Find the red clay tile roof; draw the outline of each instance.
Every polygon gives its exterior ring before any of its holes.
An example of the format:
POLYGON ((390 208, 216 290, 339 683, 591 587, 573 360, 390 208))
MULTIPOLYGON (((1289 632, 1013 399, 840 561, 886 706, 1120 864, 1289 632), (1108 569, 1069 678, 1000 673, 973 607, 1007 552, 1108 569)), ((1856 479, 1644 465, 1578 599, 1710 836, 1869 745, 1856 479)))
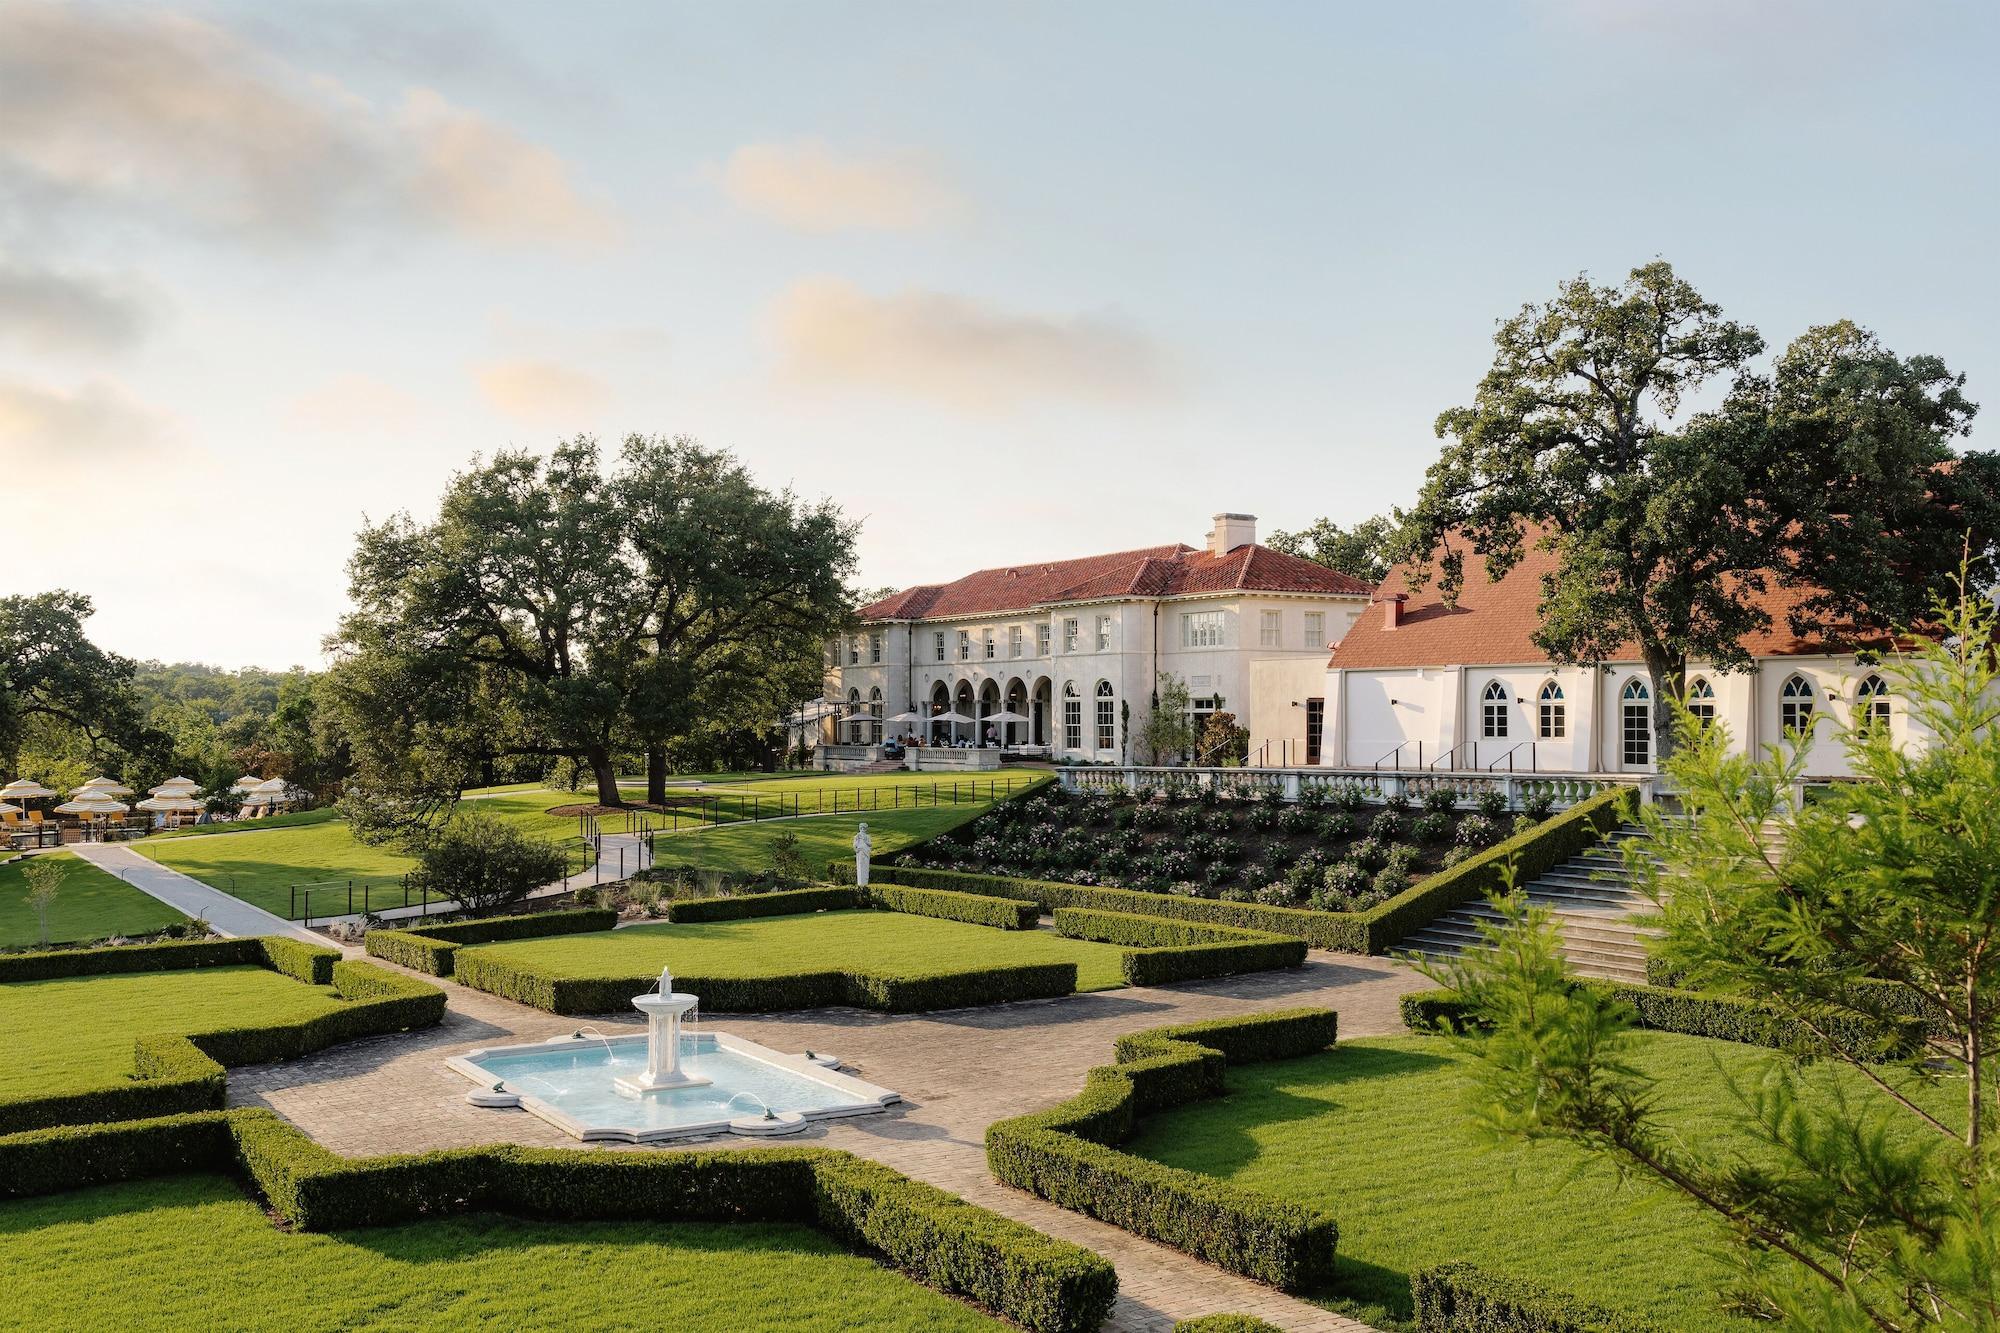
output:
MULTIPOLYGON (((1418 593, 1409 593, 1409 569, 1395 568, 1379 587, 1378 598, 1408 594, 1399 626, 1387 629, 1384 610, 1377 604, 1358 618, 1337 645, 1330 665, 1353 669, 1462 665, 1504 665, 1546 662, 1550 659, 1531 639, 1540 622, 1541 577, 1556 568, 1557 556, 1529 544, 1520 560, 1498 584, 1487 580, 1483 558, 1467 550, 1463 585, 1455 608, 1445 607, 1434 580, 1418 593)), ((1825 641, 1794 636, 1786 617, 1808 591, 1772 586, 1752 598, 1770 619, 1770 625, 1743 638, 1743 647, 1754 657, 1801 655, 1837 651, 1825 641)), ((1637 645, 1627 643, 1614 660, 1638 661, 1637 645)))
POLYGON ((1027 610, 1052 603, 1123 598, 1152 598, 1238 591, 1296 592, 1343 596, 1369 596, 1374 589, 1368 582, 1259 545, 1244 545, 1218 557, 1182 544, 1041 564, 981 570, 950 583, 912 587, 860 609, 865 620, 949 618, 1027 610))

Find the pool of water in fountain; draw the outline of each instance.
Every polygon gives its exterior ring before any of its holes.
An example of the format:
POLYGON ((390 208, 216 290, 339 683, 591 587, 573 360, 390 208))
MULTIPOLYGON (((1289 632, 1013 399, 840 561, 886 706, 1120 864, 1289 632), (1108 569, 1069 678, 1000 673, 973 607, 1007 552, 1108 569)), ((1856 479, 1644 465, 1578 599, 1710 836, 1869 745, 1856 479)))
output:
POLYGON ((467 1061, 520 1095, 538 1100, 585 1125, 646 1133, 762 1116, 767 1107, 774 1112, 796 1111, 808 1115, 879 1109, 879 1101, 858 1099, 854 1093, 754 1057, 718 1047, 712 1034, 681 1034, 680 1069, 711 1081, 704 1085, 635 1094, 619 1091, 613 1080, 645 1071, 647 1050, 644 1038, 584 1039, 553 1049, 482 1053, 467 1061))

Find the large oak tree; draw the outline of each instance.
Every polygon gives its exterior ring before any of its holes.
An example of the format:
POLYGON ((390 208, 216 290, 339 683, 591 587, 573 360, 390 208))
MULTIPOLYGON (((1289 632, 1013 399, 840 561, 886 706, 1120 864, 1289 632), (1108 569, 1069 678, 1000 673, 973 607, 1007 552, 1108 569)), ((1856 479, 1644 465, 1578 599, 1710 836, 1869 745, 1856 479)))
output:
POLYGON ((1953 452, 1976 408, 1962 394, 1963 381, 1934 356, 1899 357, 1849 321, 1811 329, 1790 344, 1767 373, 1752 366, 1765 346, 1756 330, 1727 319, 1663 261, 1636 268, 1621 287, 1600 286, 1581 276, 1498 326, 1494 360, 1469 404, 1440 414, 1436 432, 1447 442, 1408 521, 1420 579, 1436 576, 1447 601, 1462 587, 1466 552, 1482 555, 1489 579, 1502 578, 1531 542, 1551 548, 1560 562, 1543 583, 1537 644, 1558 662, 1597 665, 1636 648, 1653 683, 1656 756, 1673 752, 1672 702, 1681 698, 1691 657, 1731 670, 1749 666, 1741 637, 1770 624, 1757 596, 1774 586, 1799 590, 1786 618, 1791 632, 1854 644, 1890 625, 1919 619, 1956 570, 1968 533, 1982 568, 1995 533, 1996 457, 1953 452), (1714 385, 1722 390, 1712 407, 1691 411, 1690 397, 1714 385))

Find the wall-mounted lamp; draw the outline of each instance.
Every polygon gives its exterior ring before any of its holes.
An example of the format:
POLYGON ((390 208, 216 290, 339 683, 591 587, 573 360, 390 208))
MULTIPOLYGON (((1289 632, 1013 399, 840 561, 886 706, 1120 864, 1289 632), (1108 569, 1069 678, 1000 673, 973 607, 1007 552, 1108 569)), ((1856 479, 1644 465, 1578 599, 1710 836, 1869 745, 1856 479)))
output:
POLYGON ((1392 697, 1389 701, 1390 706, 1397 706, 1401 702, 1397 699, 1392 697))
POLYGON ((1830 686, 1825 690, 1827 701, 1832 702, 1838 701, 1839 696, 1838 692, 1835 687, 1830 686))

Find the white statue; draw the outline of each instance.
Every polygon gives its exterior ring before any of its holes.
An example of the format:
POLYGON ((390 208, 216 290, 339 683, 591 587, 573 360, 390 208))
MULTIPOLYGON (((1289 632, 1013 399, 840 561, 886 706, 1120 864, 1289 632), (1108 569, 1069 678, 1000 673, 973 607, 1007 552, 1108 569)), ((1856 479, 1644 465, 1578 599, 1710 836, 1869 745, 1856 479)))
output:
POLYGON ((872 843, 866 822, 859 824, 853 842, 855 857, 856 885, 860 888, 865 888, 869 885, 872 843))

